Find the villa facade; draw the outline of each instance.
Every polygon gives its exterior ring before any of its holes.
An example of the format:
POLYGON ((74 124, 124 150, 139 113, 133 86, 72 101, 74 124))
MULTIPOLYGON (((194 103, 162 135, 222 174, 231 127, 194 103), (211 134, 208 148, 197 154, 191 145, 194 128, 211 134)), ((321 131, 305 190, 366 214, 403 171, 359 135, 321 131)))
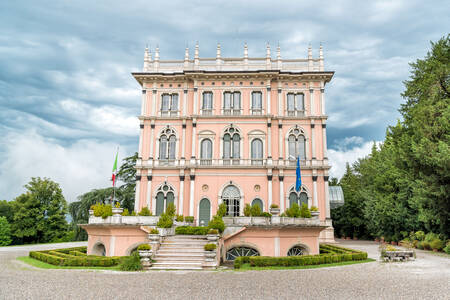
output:
MULTIPOLYGON (((331 222, 328 183, 330 165, 327 156, 325 87, 335 72, 325 71, 322 45, 318 57, 313 58, 311 46, 305 59, 282 59, 280 47, 276 49, 275 58, 272 57, 270 46, 266 45, 266 57, 250 58, 246 44, 241 58, 222 58, 220 43, 215 58, 200 58, 198 43, 192 58, 187 47, 184 60, 160 60, 160 53, 157 47, 153 56, 146 48, 143 71, 132 74, 142 88, 138 158, 137 165, 135 211, 139 212, 144 207, 148 207, 155 217, 164 212, 169 203, 175 204, 177 214, 194 217, 196 225, 206 226, 222 202, 227 204, 227 215, 234 217, 242 216, 245 204, 258 205, 267 213, 272 204, 278 205, 282 213, 294 203, 318 207, 321 228, 309 229, 309 252, 318 252, 319 232, 321 241, 333 241, 333 230, 331 222), (297 156, 300 157, 302 185, 300 192, 295 190, 297 156)), ((291 238, 294 244, 299 238, 295 233, 288 230, 280 233, 255 231, 253 244, 257 247, 269 247, 272 254, 285 255, 292 243, 286 242, 291 238), (283 236, 287 238, 276 244, 258 246, 265 238, 283 236)))

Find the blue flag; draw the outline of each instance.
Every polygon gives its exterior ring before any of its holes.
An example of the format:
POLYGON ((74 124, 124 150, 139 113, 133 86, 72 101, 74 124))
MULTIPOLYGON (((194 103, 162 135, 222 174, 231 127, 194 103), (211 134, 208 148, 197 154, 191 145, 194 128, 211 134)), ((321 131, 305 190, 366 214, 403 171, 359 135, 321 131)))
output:
POLYGON ((297 192, 300 191, 302 183, 301 178, 300 161, 300 157, 297 158, 296 176, 296 184, 295 188, 297 192))

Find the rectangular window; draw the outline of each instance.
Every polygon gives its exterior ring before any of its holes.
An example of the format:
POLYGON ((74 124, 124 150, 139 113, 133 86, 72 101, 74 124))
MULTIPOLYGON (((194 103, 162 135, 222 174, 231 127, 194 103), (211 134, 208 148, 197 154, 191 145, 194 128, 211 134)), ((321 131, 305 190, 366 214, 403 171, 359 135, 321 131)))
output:
POLYGON ((260 92, 252 92, 252 114, 261 114, 262 112, 262 93, 260 92))
POLYGON ((235 115, 239 115, 241 106, 240 92, 225 92, 224 95, 224 102, 223 111, 225 115, 231 115, 231 114, 235 115))
POLYGON ((205 115, 210 115, 212 114, 213 102, 213 93, 211 92, 204 92, 203 95, 202 110, 202 114, 205 115))
POLYGON ((290 116, 303 116, 304 114, 304 95, 301 93, 296 93, 298 94, 292 93, 288 93, 287 96, 287 110, 287 115, 290 116))
POLYGON ((164 116, 168 116, 168 115, 172 116, 176 116, 178 112, 178 94, 164 94, 162 95, 161 106, 161 115, 164 116))

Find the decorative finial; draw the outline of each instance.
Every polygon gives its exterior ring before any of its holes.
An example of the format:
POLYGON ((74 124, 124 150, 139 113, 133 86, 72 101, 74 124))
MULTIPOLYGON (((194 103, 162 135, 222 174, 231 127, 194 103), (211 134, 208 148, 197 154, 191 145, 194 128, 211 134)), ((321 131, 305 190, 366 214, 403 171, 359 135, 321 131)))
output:
POLYGON ((320 44, 319 53, 319 58, 322 59, 323 59, 323 48, 322 44, 320 44))
POLYGON ((159 61, 160 56, 159 49, 159 45, 157 45, 155 51, 155 61, 159 61))
POLYGON ((187 46, 185 49, 185 61, 189 60, 189 49, 187 46))
POLYGON ((144 72, 149 70, 150 64, 149 51, 148 46, 147 44, 145 49, 144 56, 144 61, 143 70, 144 72))
POLYGON ((312 48, 311 44, 309 44, 308 49, 308 59, 312 59, 312 48))
POLYGON ((280 60, 281 58, 281 50, 280 45, 278 42, 277 51, 277 60, 280 60))
POLYGON ((216 57, 219 58, 221 57, 221 46, 219 42, 217 45, 217 52, 216 57))
POLYGON ((244 58, 248 58, 248 47, 246 41, 244 44, 244 58))
POLYGON ((266 49, 266 58, 270 58, 271 57, 271 53, 270 46, 269 42, 267 42, 266 49))

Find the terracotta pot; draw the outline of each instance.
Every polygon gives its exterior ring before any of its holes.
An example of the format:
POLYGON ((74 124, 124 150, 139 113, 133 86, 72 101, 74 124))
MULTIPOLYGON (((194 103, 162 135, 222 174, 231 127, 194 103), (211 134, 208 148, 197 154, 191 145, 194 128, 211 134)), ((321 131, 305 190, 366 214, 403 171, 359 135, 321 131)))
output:
POLYGON ((351 238, 350 237, 346 237, 346 240, 351 240, 351 238))
POLYGON ((397 245, 397 242, 393 241, 391 241, 391 245, 397 245))

